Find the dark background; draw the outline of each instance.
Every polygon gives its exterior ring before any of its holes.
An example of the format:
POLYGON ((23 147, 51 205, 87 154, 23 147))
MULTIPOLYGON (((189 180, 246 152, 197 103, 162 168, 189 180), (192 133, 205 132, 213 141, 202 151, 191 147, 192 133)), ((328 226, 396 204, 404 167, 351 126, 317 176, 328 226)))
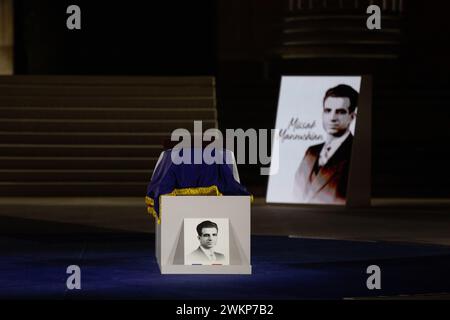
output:
MULTIPOLYGON (((15 70, 17 74, 190 75, 214 75, 217 80, 217 93, 220 128, 270 128, 274 126, 280 76, 286 74, 372 74, 374 79, 373 134, 373 196, 449 197, 450 193, 448 163, 450 105, 449 80, 450 69, 449 56, 450 25, 447 17, 450 7, 447 1, 404 1, 406 6, 401 23, 400 45, 393 50, 399 56, 395 59, 379 59, 340 57, 321 57, 284 60, 279 55, 286 1, 229 0, 128 2, 120 3, 101 1, 45 1, 15 0, 16 36, 15 70), (82 31, 69 31, 65 26, 67 16, 65 10, 69 4, 78 4, 82 10, 82 31)), ((259 166, 241 166, 242 182, 264 189, 267 178, 258 175, 259 166)), ((331 21, 326 28, 334 28, 331 21)))
POLYGON ((206 0, 192 1, 128 1, 124 2, 106 1, 61 1, 43 0, 37 1, 15 0, 16 52, 15 70, 17 74, 103 74, 107 75, 122 74, 144 75, 149 74, 213 74, 215 70, 215 2, 206 0), (69 16, 66 12, 67 6, 77 4, 81 9, 81 30, 67 30, 65 21, 69 16))

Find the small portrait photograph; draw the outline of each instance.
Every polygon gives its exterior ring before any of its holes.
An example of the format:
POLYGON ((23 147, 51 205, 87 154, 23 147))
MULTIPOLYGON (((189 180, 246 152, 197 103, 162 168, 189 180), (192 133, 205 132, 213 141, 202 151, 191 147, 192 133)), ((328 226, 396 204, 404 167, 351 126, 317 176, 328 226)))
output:
POLYGON ((280 130, 276 137, 279 148, 278 159, 278 173, 270 176, 266 200, 270 203, 289 203, 345 205, 348 185, 348 179, 357 115, 361 77, 350 76, 336 77, 338 76, 294 77, 282 77, 276 123, 276 128, 280 130))
POLYGON ((229 265, 229 220, 221 218, 219 219, 210 218, 193 219, 184 219, 184 252, 185 254, 184 265, 229 265))

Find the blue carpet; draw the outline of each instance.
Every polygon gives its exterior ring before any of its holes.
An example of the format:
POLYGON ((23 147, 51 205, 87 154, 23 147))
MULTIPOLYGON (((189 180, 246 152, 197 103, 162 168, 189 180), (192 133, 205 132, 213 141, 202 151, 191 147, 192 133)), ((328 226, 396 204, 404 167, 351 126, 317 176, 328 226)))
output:
POLYGON ((237 275, 160 275, 154 254, 154 234, 97 232, 87 229, 84 233, 45 232, 31 235, 8 232, 0 236, 0 299, 26 298, 79 299, 101 298, 116 299, 122 298, 145 299, 338 299, 346 297, 359 297, 450 292, 450 248, 442 246, 322 240, 267 236, 252 236, 252 256, 253 276, 237 275), (382 290, 370 291, 366 288, 366 268, 374 263, 382 268, 382 290), (82 268, 81 290, 69 291, 66 287, 66 267, 75 264, 82 268))

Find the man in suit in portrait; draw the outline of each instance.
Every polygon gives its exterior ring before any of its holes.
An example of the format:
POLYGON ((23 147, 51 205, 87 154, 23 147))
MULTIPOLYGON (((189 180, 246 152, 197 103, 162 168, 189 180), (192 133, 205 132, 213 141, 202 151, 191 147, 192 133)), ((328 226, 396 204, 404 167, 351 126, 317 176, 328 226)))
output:
POLYGON ((189 260, 193 263, 216 264, 220 264, 225 262, 225 256, 221 253, 214 251, 214 247, 216 246, 217 242, 218 232, 218 228, 217 224, 211 221, 202 221, 196 228, 200 244, 198 248, 189 255, 189 260))
POLYGON ((341 84, 327 91, 323 100, 323 112, 322 117, 323 127, 326 133, 326 142, 312 146, 307 150, 301 163, 295 175, 294 188, 294 196, 296 200, 307 203, 326 204, 345 204, 346 199, 348 176, 349 171, 353 137, 350 131, 350 126, 356 117, 355 112, 358 102, 359 93, 351 87, 347 85, 341 84))

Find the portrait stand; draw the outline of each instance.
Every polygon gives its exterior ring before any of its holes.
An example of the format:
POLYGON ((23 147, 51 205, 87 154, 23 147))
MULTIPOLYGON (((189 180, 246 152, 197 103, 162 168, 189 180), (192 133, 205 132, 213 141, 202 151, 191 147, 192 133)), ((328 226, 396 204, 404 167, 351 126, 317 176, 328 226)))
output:
POLYGON ((372 105, 372 80, 370 75, 300 75, 296 76, 282 76, 275 127, 279 130, 277 147, 271 165, 271 172, 277 172, 269 176, 266 198, 266 203, 283 203, 305 205, 367 207, 371 206, 371 137, 372 105))
POLYGON ((351 164, 349 174, 347 193, 347 207, 369 207, 371 204, 371 163, 372 119, 372 77, 369 75, 364 75, 362 78, 359 102, 358 119, 356 123, 355 134, 352 150, 351 164))
POLYGON ((161 274, 251 274, 250 243, 250 196, 162 196, 160 202, 161 223, 156 225, 156 256, 161 274), (188 218, 224 218, 229 219, 229 265, 184 265, 184 228, 183 221, 188 218))

